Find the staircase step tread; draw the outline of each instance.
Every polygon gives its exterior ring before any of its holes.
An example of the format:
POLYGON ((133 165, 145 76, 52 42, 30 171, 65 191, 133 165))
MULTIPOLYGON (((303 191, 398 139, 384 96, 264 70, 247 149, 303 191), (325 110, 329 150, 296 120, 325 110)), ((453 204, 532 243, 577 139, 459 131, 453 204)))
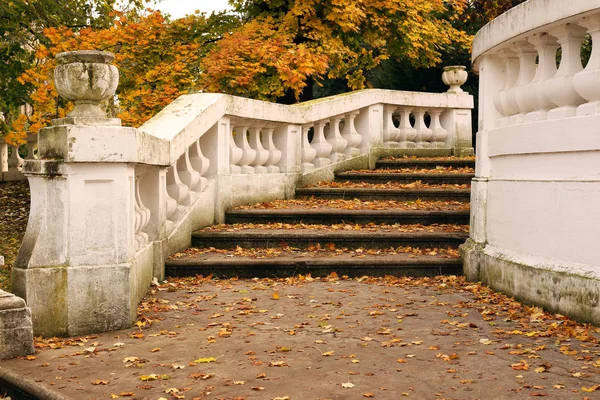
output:
POLYGON ((324 210, 335 210, 365 212, 378 211, 449 211, 459 210, 467 212, 470 208, 470 204, 465 202, 449 200, 433 200, 425 201, 421 200, 411 201, 383 200, 371 200, 371 201, 356 199, 352 200, 338 199, 331 200, 327 199, 311 198, 313 199, 299 199, 279 200, 247 206, 239 206, 227 212, 236 213, 240 213, 246 211, 289 210, 295 212, 308 212, 324 210))
POLYGON ((337 173, 335 177, 344 178, 359 178, 382 177, 389 177, 390 179, 395 177, 418 178, 473 178, 475 173, 436 173, 414 172, 379 172, 382 170, 373 170, 373 172, 357 172, 359 171, 337 173))
POLYGON ((206 253, 194 255, 185 255, 181 257, 171 257, 166 262, 171 265, 209 264, 213 263, 217 263, 221 265, 251 265, 258 264, 263 265, 284 264, 296 264, 329 265, 334 263, 347 265, 352 264, 359 265, 369 264, 376 262, 383 265, 398 264, 412 265, 427 264, 455 264, 462 260, 458 257, 431 255, 393 254, 371 255, 362 255, 359 257, 354 254, 344 254, 332 256, 320 256, 316 257, 294 254, 290 252, 285 252, 275 257, 263 258, 259 258, 247 256, 238 256, 232 257, 226 254, 214 253, 206 253))
POLYGON ((470 194, 472 190, 465 188, 459 188, 455 189, 445 188, 431 188, 409 189, 387 189, 347 187, 306 187, 302 188, 296 189, 296 195, 304 195, 314 193, 338 193, 342 194, 347 193, 354 193, 375 194, 379 193, 388 195, 397 194, 427 194, 431 195, 440 194, 447 194, 451 193, 456 194, 470 194))
POLYGON ((453 231, 429 230, 406 230, 408 231, 376 229, 347 230, 309 229, 258 229, 249 228, 230 231, 202 230, 193 232, 192 237, 197 239, 216 238, 236 238, 240 240, 248 238, 280 240, 289 239, 316 240, 349 240, 353 239, 384 240, 411 239, 450 238, 467 238, 469 233, 459 230, 453 231))
POLYGON ((398 158, 396 159, 381 159, 376 162, 376 168, 400 167, 415 166, 420 167, 427 166, 436 167, 434 166, 475 167, 475 159, 465 158, 398 158))
POLYGON ((400 183, 394 182, 376 183, 364 182, 342 181, 324 181, 313 185, 304 187, 296 190, 317 189, 331 189, 352 190, 356 189, 377 190, 450 190, 463 190, 470 191, 470 184, 433 184, 413 182, 414 183, 400 183))
POLYGON ((469 209, 458 210, 456 209, 434 210, 421 210, 375 209, 359 209, 351 210, 327 207, 322 207, 318 209, 303 207, 292 207, 287 209, 252 209, 230 210, 225 213, 229 216, 243 215, 266 216, 271 216, 275 217, 279 215, 285 216, 290 215, 301 215, 314 216, 321 215, 325 216, 330 215, 347 215, 352 216, 359 215, 367 217, 372 216, 427 216, 460 215, 470 215, 469 209))
POLYGON ((277 257, 265 258, 255 258, 240 256, 231 257, 224 254, 211 253, 199 255, 168 259, 165 264, 167 276, 187 276, 195 274, 207 275, 212 274, 218 277, 260 277, 287 276, 310 273, 315 276, 328 275, 335 270, 340 276, 345 275, 354 277, 367 275, 372 276, 383 276, 387 275, 404 276, 433 276, 445 274, 459 274, 462 267, 462 261, 459 257, 401 254, 369 255, 359 256, 347 254, 325 257, 321 256, 317 257, 303 256, 285 253, 277 257))

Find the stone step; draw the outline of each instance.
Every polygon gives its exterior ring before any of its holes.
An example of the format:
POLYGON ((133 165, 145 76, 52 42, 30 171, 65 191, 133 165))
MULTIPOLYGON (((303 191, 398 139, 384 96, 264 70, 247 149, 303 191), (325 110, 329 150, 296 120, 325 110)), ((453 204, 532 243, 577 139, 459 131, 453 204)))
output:
POLYGON ((392 169, 399 168, 409 168, 413 167, 418 168, 435 168, 439 166, 458 168, 468 167, 475 168, 475 160, 471 158, 452 158, 446 159, 424 158, 398 158, 396 159, 381 159, 376 161, 376 168, 392 169))
POLYGON ((305 249, 318 244, 324 246, 332 244, 339 248, 357 248, 384 249, 401 246, 409 246, 418 248, 439 247, 451 246, 456 247, 465 242, 469 234, 465 232, 423 231, 409 232, 377 230, 283 229, 249 229, 235 230, 231 231, 204 230, 192 232, 192 246, 206 248, 213 247, 218 249, 251 248, 266 248, 282 245, 305 249))
POLYGON ((363 224, 371 223, 382 224, 421 224, 425 225, 436 224, 469 224, 470 210, 396 210, 392 209, 382 210, 370 210, 366 209, 354 210, 331 208, 308 209, 304 208, 290 209, 255 209, 233 210, 226 212, 226 223, 267 223, 271 222, 317 224, 336 224, 340 223, 363 224))
POLYGON ((405 254, 372 256, 368 255, 361 258, 343 255, 334 257, 305 257, 283 256, 271 258, 229 257, 219 254, 205 254, 191 257, 168 259, 165 264, 166 276, 181 277, 199 275, 207 276, 212 275, 219 278, 237 277, 242 278, 287 277, 299 274, 316 276, 326 276, 334 272, 341 276, 357 277, 364 276, 423 276, 458 275, 462 273, 462 260, 458 258, 448 258, 432 256, 414 256, 405 254))
POLYGON ((470 201, 470 189, 440 189, 436 188, 420 189, 383 189, 361 188, 348 188, 311 187, 296 189, 296 197, 311 197, 326 199, 349 199, 372 200, 415 200, 419 199, 426 200, 445 200, 470 201))
POLYGON ((374 172, 362 173, 350 172, 336 173, 336 181, 364 182, 369 183, 382 183, 389 182, 408 183, 418 181, 429 184, 470 184, 475 174, 441 173, 434 173, 430 174, 424 173, 396 173, 374 172))

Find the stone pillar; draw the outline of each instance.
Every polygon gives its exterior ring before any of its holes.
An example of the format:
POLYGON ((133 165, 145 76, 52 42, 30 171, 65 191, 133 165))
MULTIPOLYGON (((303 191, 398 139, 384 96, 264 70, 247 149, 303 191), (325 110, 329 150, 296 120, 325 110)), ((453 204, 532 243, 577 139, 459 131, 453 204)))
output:
POLYGON ((384 105, 382 104, 375 104, 362 109, 360 111, 355 120, 355 126, 357 131, 362 137, 362 139, 359 147, 361 154, 369 154, 369 168, 374 169, 376 160, 379 156, 378 152, 371 150, 379 147, 383 147, 384 138, 383 135, 384 129, 383 131, 384 105))
POLYGON ((118 70, 110 64, 113 54, 93 50, 57 54, 58 66, 54 74, 55 84, 60 95, 76 103, 73 111, 65 118, 52 121, 52 126, 40 130, 38 140, 38 160, 26 160, 23 170, 31 184, 31 213, 26 233, 13 270, 13 292, 24 298, 32 312, 34 333, 44 335, 73 335, 127 328, 136 318, 137 303, 151 282, 153 265, 152 248, 136 253, 135 230, 135 201, 136 177, 134 163, 137 159, 137 129, 120 127, 120 119, 108 118, 98 104, 114 95, 118 82, 118 70))

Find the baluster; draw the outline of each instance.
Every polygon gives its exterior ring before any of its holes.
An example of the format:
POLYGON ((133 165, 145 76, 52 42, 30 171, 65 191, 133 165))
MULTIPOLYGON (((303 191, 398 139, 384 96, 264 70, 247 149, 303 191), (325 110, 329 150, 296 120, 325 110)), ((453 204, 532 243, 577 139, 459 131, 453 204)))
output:
POLYGON ((165 185, 164 190, 166 194, 165 198, 166 200, 166 222, 167 234, 171 233, 178 218, 177 212, 178 208, 178 204, 177 199, 173 196, 176 196, 175 190, 170 190, 169 187, 170 184, 169 181, 174 179, 172 178, 173 172, 174 167, 169 167, 167 171, 167 179, 165 185))
MULTIPOLYGON (((188 186, 182 183, 178 175, 176 165, 169 167, 167 174, 167 192, 170 197, 176 201, 176 206, 177 210, 182 211, 183 207, 189 205, 189 201, 190 199, 188 186)), ((175 219, 168 218, 174 221, 180 217, 179 213, 175 213, 175 215, 171 214, 175 219)))
POLYGON ((252 127, 249 131, 250 133, 250 146, 254 149, 256 154, 254 160, 250 163, 254 168, 254 172, 262 174, 267 173, 267 167, 264 166, 269 157, 269 152, 263 146, 261 142, 261 128, 252 127))
POLYGON ((7 143, 1 141, 0 146, 0 172, 4 172, 8 171, 8 147, 7 143))
POLYGON ((179 178, 183 184, 185 184, 192 193, 198 193, 202 190, 200 182, 200 173, 193 168, 190 161, 189 156, 189 147, 185 152, 179 159, 176 164, 179 178))
POLYGON ((504 71, 505 85, 502 91, 497 94, 494 100, 497 109, 504 117, 500 122, 500 126, 506 126, 515 122, 517 120, 509 118, 519 113, 519 110, 516 98, 516 91, 514 89, 517 83, 519 71, 519 60, 517 57, 515 52, 509 49, 502 49, 498 54, 503 58, 505 73, 504 71))
POLYGON ((588 101, 587 103, 579 106, 577 111, 577 115, 590 115, 600 113, 600 15, 597 14, 592 16, 583 18, 579 21, 579 25, 584 26, 588 31, 592 39, 592 51, 590 59, 585 69, 574 76, 574 85, 578 93, 588 101))
POLYGON ((235 140, 236 144, 242 151, 242 156, 237 164, 241 167, 241 173, 246 174, 252 174, 255 172, 253 167, 249 165, 255 160, 257 153, 254 149, 250 147, 248 140, 248 126, 243 126, 239 127, 235 126, 236 134, 235 140))
POLYGON ((530 101, 533 105, 534 110, 527 115, 526 122, 532 122, 546 119, 548 111, 557 106, 546 96, 544 88, 545 82, 553 77, 557 73, 556 59, 556 55, 559 45, 555 38, 545 33, 540 34, 536 34, 526 40, 534 45, 538 55, 538 64, 535 77, 531 83, 524 89, 525 97, 530 97, 530 101))
POLYGON ((398 108, 400 115, 399 134, 398 138, 401 148, 415 148, 415 140, 417 136, 417 131, 412 125, 410 121, 410 116, 413 108, 407 107, 400 107, 398 108))
POLYGON ((140 181, 139 177, 136 177, 135 194, 135 231, 136 249, 138 250, 142 247, 148 243, 148 234, 144 231, 148 224, 150 220, 151 216, 151 212, 143 203, 140 193, 140 181))
POLYGON ((267 168, 267 173, 279 173, 280 169, 278 165, 282 157, 282 152, 276 148, 273 140, 273 136, 275 129, 270 127, 266 129, 266 132, 262 139, 266 145, 265 148, 268 153, 268 158, 266 162, 267 168))
POLYGON ((393 114, 398 108, 398 106, 392 105, 384 105, 383 133, 384 145, 388 147, 398 147, 401 134, 400 129, 395 126, 393 119, 393 114))
POLYGON ((519 113, 516 117, 516 123, 522 123, 526 122, 526 114, 535 110, 536 103, 528 91, 528 86, 534 79, 536 72, 536 64, 535 64, 537 53, 535 47, 527 42, 522 41, 515 43, 516 50, 519 60, 519 71, 515 92, 516 101, 519 109, 519 113))
POLYGON ((557 72, 554 77, 545 83, 544 88, 546 94, 558 107, 549 111, 548 115, 548 119, 558 119, 575 116, 579 105, 585 102, 584 98, 580 96, 576 90, 573 82, 575 74, 583 70, 581 59, 581 46, 587 31, 583 28, 573 24, 566 24, 549 30, 549 34, 557 38, 561 48, 562 52, 561 62, 557 72))
POLYGON ((27 137, 27 144, 26 142, 27 150, 27 155, 24 159, 30 160, 35 159, 35 149, 37 146, 37 135, 35 134, 28 134, 27 137))
POLYGON ((339 125, 344 116, 336 116, 331 118, 329 124, 329 131, 327 136, 327 140, 332 146, 332 152, 329 158, 334 162, 339 162, 345 160, 345 155, 344 153, 348 145, 348 141, 341 136, 339 125))
POLYGON ((238 164, 242 157, 243 152, 236 144, 233 138, 233 126, 231 132, 229 136, 229 150, 231 170, 231 174, 241 174, 241 168, 238 164))
POLYGON ((427 127, 425 123, 425 116, 426 110, 418 108, 415 112, 415 128, 417 132, 417 137, 415 138, 416 148, 427 148, 431 147, 431 143, 429 141, 432 137, 433 133, 432 130, 427 127))
POLYGON ((360 151, 359 146, 362 141, 362 137, 357 131, 355 125, 355 118, 359 115, 359 111, 355 111, 345 115, 344 118, 344 127, 342 135, 346 140, 348 144, 345 153, 346 157, 349 158, 355 157, 360 155, 360 151))
POLYGON ((302 125, 302 153, 301 157, 302 159, 301 170, 303 174, 315 168, 315 165, 312 163, 315 158, 317 154, 317 150, 311 146, 311 144, 309 141, 309 132, 312 126, 313 125, 302 125))
POLYGON ((193 169, 199 173, 200 177, 200 183, 198 187, 199 191, 200 192, 204 191, 208 184, 208 180, 204 176, 208 169, 210 165, 210 160, 204 156, 201 150, 200 140, 197 140, 191 147, 189 150, 189 160, 191 165, 193 169))
POLYGON ((436 148, 442 148, 446 147, 445 142, 448 136, 448 131, 442 127, 440 119, 443 109, 432 109, 428 111, 431 118, 430 128, 432 131, 432 136, 431 140, 432 144, 431 147, 436 148))
POLYGON ((325 167, 331 164, 331 160, 328 158, 332 151, 332 146, 326 139, 324 133, 324 129, 327 122, 325 121, 317 121, 314 126, 314 136, 311 145, 316 151, 316 157, 314 161, 314 165, 318 168, 325 167))
POLYGON ((11 150, 11 154, 9 158, 8 159, 8 171, 11 172, 16 172, 21 171, 23 164, 23 160, 19 154, 18 152, 19 146, 17 145, 10 145, 11 150))

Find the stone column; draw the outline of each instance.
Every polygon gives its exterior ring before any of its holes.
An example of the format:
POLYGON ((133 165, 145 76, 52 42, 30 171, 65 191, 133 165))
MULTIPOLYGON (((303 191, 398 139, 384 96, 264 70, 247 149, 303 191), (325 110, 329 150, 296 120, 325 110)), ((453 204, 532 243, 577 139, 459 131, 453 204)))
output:
MULTIPOLYGON (((442 114, 441 119, 441 124, 448 132, 446 139, 446 144, 452 148, 453 155, 460 156, 469 156, 474 154, 472 143, 472 132, 471 109, 449 109, 442 114)), ((468 75, 465 66, 446 66, 443 71, 442 78, 443 82, 451 88, 447 92, 449 96, 468 96, 468 93, 464 92, 461 87, 467 81, 468 75)))
POLYGON ((114 95, 118 82, 118 70, 110 64, 113 58, 111 53, 92 51, 79 51, 57 54, 58 65, 53 76, 59 95, 75 103, 75 107, 68 117, 52 121, 52 126, 40 130, 38 139, 39 159, 25 161, 23 170, 31 184, 31 212, 26 234, 13 270, 13 292, 24 298, 32 312, 34 333, 44 335, 75 335, 126 328, 135 321, 137 304, 151 282, 153 265, 152 246, 141 256, 136 252, 135 233, 135 168, 138 134, 137 129, 121 127, 119 119, 109 118, 99 104, 114 95))

